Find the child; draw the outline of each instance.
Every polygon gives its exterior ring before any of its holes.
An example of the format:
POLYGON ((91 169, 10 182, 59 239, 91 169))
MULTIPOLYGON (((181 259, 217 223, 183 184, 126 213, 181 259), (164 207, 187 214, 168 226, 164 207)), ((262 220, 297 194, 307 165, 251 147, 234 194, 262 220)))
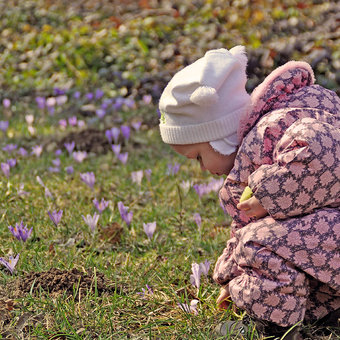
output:
POLYGON ((274 327, 281 334, 300 321, 313 322, 327 316, 339 316, 340 298, 340 139, 340 98, 333 92, 314 84, 314 75, 309 63, 291 61, 275 70, 249 96, 245 90, 247 57, 243 46, 236 46, 230 50, 222 49, 208 51, 203 57, 178 72, 169 83, 162 94, 159 105, 161 114, 160 131, 162 139, 177 152, 190 159, 198 159, 202 169, 217 175, 228 175, 219 194, 221 203, 225 210, 233 219, 231 237, 216 264, 213 277, 222 288, 217 302, 223 309, 229 296, 237 307, 244 310, 260 324, 265 325, 264 332, 274 332, 274 327), (245 186, 252 188, 253 196, 244 202, 238 203, 245 186))

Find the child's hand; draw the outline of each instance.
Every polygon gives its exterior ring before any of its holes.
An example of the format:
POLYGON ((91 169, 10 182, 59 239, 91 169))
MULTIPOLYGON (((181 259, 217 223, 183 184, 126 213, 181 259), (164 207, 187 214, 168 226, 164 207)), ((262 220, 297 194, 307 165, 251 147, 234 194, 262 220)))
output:
POLYGON ((222 310, 226 310, 231 302, 228 298, 230 298, 230 294, 228 286, 227 286, 220 288, 220 294, 216 301, 218 309, 222 310))
POLYGON ((246 215, 250 217, 254 217, 254 216, 258 219, 268 215, 268 213, 263 207, 258 199, 254 196, 252 196, 252 197, 238 204, 237 207, 239 210, 244 211, 246 215))

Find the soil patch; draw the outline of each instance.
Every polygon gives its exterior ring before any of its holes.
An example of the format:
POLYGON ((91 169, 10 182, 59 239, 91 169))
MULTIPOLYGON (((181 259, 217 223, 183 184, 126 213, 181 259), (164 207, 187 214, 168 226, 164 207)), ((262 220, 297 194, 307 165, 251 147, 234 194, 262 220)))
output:
POLYGON ((21 296, 25 295, 30 292, 34 293, 38 292, 42 289, 52 295, 57 295, 66 293, 68 295, 73 295, 77 288, 77 295, 82 291, 81 295, 84 296, 84 292, 88 292, 97 293, 99 297, 104 293, 113 293, 116 289, 115 285, 107 280, 103 274, 99 272, 95 272, 90 268, 87 273, 82 272, 75 268, 71 270, 62 270, 53 268, 48 271, 38 273, 36 272, 31 272, 20 278, 17 282, 16 295, 21 296))

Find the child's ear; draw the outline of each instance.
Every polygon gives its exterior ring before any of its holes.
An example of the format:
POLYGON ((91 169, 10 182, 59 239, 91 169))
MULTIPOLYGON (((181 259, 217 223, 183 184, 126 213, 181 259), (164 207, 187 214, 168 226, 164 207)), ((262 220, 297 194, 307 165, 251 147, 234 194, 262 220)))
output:
POLYGON ((248 59, 246 53, 245 47, 241 45, 239 45, 230 49, 229 52, 236 58, 237 58, 244 67, 246 70, 247 62, 248 64, 248 59))
POLYGON ((208 86, 200 86, 191 94, 190 99, 190 101, 197 105, 208 107, 218 102, 219 97, 217 93, 216 89, 213 88, 208 86))

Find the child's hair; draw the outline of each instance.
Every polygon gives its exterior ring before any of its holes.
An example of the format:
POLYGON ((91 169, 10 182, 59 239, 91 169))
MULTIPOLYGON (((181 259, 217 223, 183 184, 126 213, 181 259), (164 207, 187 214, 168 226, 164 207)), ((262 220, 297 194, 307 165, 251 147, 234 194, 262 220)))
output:
POLYGON ((250 97, 244 88, 247 79, 246 72, 247 59, 244 46, 236 46, 230 50, 224 49, 209 50, 204 56, 175 74, 164 90, 160 99, 159 107, 161 115, 160 122, 160 133, 164 142, 170 144, 191 144, 205 142, 210 142, 211 146, 221 154, 228 155, 236 151, 238 143, 237 134, 240 118, 250 106, 250 97))

